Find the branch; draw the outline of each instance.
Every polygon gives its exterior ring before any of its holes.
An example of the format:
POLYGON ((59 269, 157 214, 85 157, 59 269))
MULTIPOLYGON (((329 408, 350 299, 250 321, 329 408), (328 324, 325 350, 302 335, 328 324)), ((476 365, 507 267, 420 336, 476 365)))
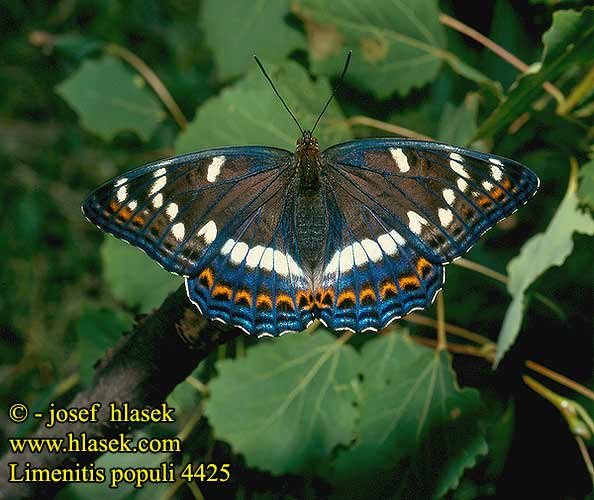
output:
MULTIPOLYGON (((217 323, 211 323, 201 318, 191 330, 191 339, 186 328, 179 328, 180 323, 187 321, 186 310, 192 307, 186 296, 183 286, 168 297, 160 308, 146 317, 108 353, 97 368, 91 387, 77 394, 67 407, 89 408, 94 402, 102 402, 97 423, 56 424, 51 430, 41 424, 32 438, 63 438, 71 431, 75 436, 85 432, 89 438, 112 438, 123 432, 127 433, 133 428, 127 423, 113 423, 108 420, 109 402, 120 404, 124 402, 135 408, 159 406, 171 391, 194 370, 195 366, 221 344, 241 334, 238 329, 231 329, 217 323)), ((0 499, 52 498, 66 483, 22 482, 8 483, 9 462, 19 462, 21 471, 24 462, 30 462, 32 468, 41 467, 53 469, 75 468, 77 464, 90 464, 102 453, 79 452, 63 453, 31 453, 13 454, 9 451, 0 461, 0 499)))

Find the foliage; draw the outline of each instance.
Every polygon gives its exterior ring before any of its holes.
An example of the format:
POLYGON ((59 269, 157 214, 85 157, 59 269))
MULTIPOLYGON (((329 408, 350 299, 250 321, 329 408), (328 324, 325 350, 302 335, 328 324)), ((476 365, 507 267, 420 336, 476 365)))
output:
MULTIPOLYGON (((311 127, 336 81, 348 49, 354 52, 346 81, 315 132, 323 147, 355 137, 389 134, 348 119, 363 115, 446 141, 508 156, 528 165, 543 181, 538 196, 480 240, 467 258, 507 276, 507 287, 469 270, 450 264, 444 292, 446 322, 466 330, 448 329, 447 345, 461 356, 426 346, 435 342, 435 329, 419 324, 436 315, 433 308, 417 314, 418 322, 401 322, 382 335, 337 336, 326 330, 262 341, 246 337, 214 354, 168 397, 179 418, 173 426, 153 426, 143 431, 152 436, 185 435, 184 456, 144 456, 148 465, 164 460, 233 464, 228 497, 490 498, 513 495, 520 480, 545 497, 582 498, 591 486, 573 440, 554 407, 532 396, 520 382, 524 360, 536 360, 586 385, 592 385, 592 289, 594 181, 594 36, 594 9, 582 1, 496 0, 493 11, 476 20, 455 0, 346 1, 146 1, 109 4, 95 0, 30 6, 9 0, 4 8, 7 30, 1 41, 3 92, 0 159, 4 174, 0 187, 7 209, 0 214, 5 265, 0 268, 0 334, 4 402, 21 401, 42 410, 51 400, 63 405, 91 381, 94 364, 132 327, 134 315, 150 313, 182 280, 163 271, 142 252, 101 233, 83 219, 78 206, 91 189, 132 167, 173 154, 221 145, 260 144, 293 149, 299 132, 252 60, 253 52, 260 56, 279 90, 304 127, 311 127), (444 24, 442 13, 463 20, 526 61, 530 68, 524 75, 497 56, 444 24), (164 94, 151 86, 151 78, 134 57, 140 58, 158 77, 188 120, 175 118, 164 94), (555 454, 534 454, 544 443, 555 454), (530 461, 540 473, 534 475, 523 466, 530 461), (534 421, 549 424, 544 435, 534 421)), ((104 485, 65 487, 60 499, 106 495, 104 485)), ((116 491, 123 498, 164 496, 163 484, 116 491)), ((141 464, 131 457, 105 455, 102 464, 141 464)), ((2 422, 1 436, 31 431, 2 422)), ((202 484, 206 499, 221 493, 214 485, 202 484)), ((575 394, 560 386, 553 388, 571 398, 575 394)), ((184 487, 172 494, 182 498, 190 494, 184 487)))

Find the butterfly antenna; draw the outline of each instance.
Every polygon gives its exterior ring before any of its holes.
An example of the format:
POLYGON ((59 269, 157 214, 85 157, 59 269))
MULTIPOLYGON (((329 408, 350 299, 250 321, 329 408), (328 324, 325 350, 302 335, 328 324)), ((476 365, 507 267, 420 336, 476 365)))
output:
POLYGON ((349 65, 352 53, 352 50, 349 50, 343 71, 332 93, 323 109, 317 119, 311 131, 312 135, 321 118, 329 106, 343 82, 345 75, 349 65))
POLYGON ((284 106, 287 111, 293 119, 297 125, 302 135, 304 132, 298 121, 282 97, 277 90, 272 80, 267 73, 258 57, 254 54, 254 58, 260 69, 272 87, 275 93, 278 97, 284 106))

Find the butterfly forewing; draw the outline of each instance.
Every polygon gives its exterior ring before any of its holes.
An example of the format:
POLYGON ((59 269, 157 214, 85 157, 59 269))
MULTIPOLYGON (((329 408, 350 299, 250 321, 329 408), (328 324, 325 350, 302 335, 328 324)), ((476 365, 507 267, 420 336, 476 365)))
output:
MULTIPOLYGON (((370 139, 351 142, 332 147, 323 153, 327 182, 337 187, 353 200, 352 208, 361 204, 371 211, 387 226, 395 230, 422 254, 435 263, 447 263, 467 251, 485 231, 510 214, 534 195, 538 187, 538 178, 529 170, 517 162, 444 144, 418 141, 379 139, 370 139)), ((345 214, 347 221, 352 214, 347 207, 345 214)))

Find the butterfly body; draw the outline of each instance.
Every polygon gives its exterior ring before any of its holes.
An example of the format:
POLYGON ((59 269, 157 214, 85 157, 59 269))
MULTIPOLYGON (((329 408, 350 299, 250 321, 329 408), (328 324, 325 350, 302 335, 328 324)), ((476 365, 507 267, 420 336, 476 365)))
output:
POLYGON ((469 249, 485 231, 523 205, 536 191, 539 179, 528 169, 515 161, 445 144, 397 139, 363 139, 333 146, 321 152, 316 139, 306 131, 298 141, 295 153, 275 148, 251 146, 221 148, 173 157, 141 167, 109 181, 91 194, 82 206, 86 216, 101 228, 141 248, 166 269, 185 277, 188 296, 206 317, 241 327, 248 333, 273 336, 306 328, 316 317, 335 330, 376 331, 413 310, 428 307, 445 281, 445 265, 469 249))

